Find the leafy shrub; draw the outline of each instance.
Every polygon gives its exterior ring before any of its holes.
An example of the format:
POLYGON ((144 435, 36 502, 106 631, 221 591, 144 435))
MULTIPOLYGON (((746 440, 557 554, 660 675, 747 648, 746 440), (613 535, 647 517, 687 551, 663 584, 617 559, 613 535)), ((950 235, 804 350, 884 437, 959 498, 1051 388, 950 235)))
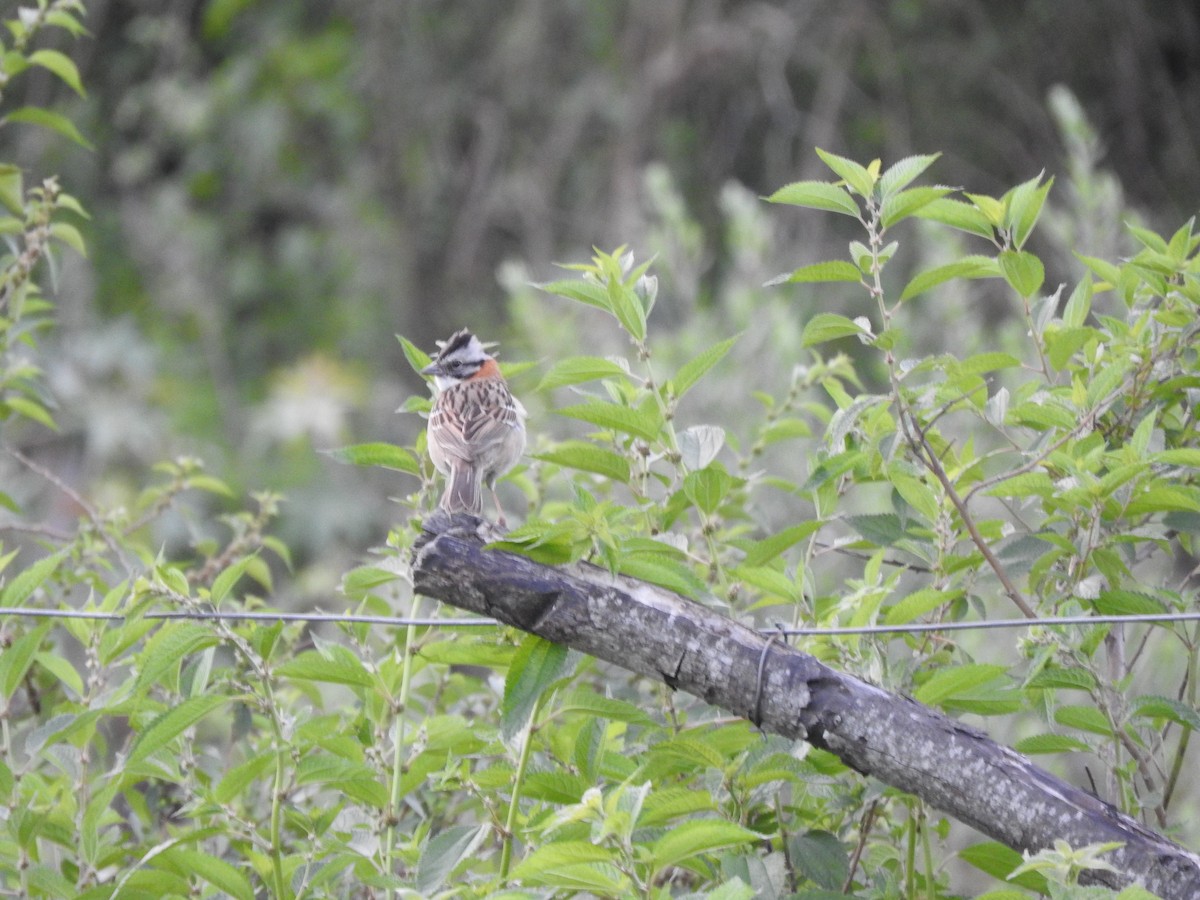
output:
MULTIPOLYGON (((528 516, 499 546, 554 564, 581 558, 670 588, 746 621, 812 628, 803 649, 917 699, 1013 731, 1018 749, 1086 766, 1101 794, 1159 827, 1180 826, 1197 797, 1182 775, 1197 715, 1195 623, 1037 625, 1009 642, 949 629, 954 623, 1014 616, 1168 614, 1194 606, 1193 535, 1197 521, 1197 245, 1192 222, 1167 237, 1132 226, 1139 249, 1122 263, 1081 255, 1086 271, 1068 291, 1047 291, 1043 263, 1028 247, 1051 187, 1037 177, 996 198, 918 183, 935 157, 911 157, 884 168, 822 153, 832 178, 783 186, 770 201, 845 216, 859 232, 842 259, 804 263, 763 291, 745 287, 712 316, 688 306, 686 270, 663 267, 676 332, 657 331, 658 275, 623 249, 572 267, 569 276, 513 300, 530 355, 551 358, 535 387, 530 363, 505 367, 534 412, 529 460, 507 480, 527 500, 528 516), (982 286, 1009 299, 1021 329, 940 334, 940 320, 970 328, 982 286), (931 265, 912 262, 951 233, 975 244, 931 265), (879 625, 898 631, 845 637, 822 629, 879 625), (946 625, 943 631, 903 632, 907 623, 946 625)), ((0 554, 0 607, 57 611, 57 619, 5 614, 0 631, 0 885, 26 897, 667 896, 950 896, 948 825, 914 799, 857 778, 827 753, 757 733, 745 722, 537 639, 494 627, 430 626, 405 580, 406 555, 436 494, 424 446, 355 445, 338 456, 416 476, 408 511, 372 564, 347 572, 333 609, 361 614, 338 622, 273 620, 265 608, 289 555, 268 531, 280 498, 263 493, 245 510, 192 458, 162 464, 132 508, 101 509, 20 448, 16 437, 53 425, 51 400, 33 361, 51 309, 33 277, 56 244, 84 249, 64 215, 83 212, 50 178, 31 190, 13 167, 0 170, 9 251, 0 261, 0 408, 8 457, 72 504, 79 519, 66 529, 37 520, 6 492, 3 532, 25 543, 0 554), (198 538, 185 558, 166 559, 152 529, 169 514, 193 519, 198 538), (210 522, 196 494, 226 498, 229 514, 210 522), (398 609, 412 618, 398 630, 386 622, 398 609)), ((960 854, 984 872, 1013 881, 994 896, 1076 895, 1079 874, 1104 865, 1101 848, 1055 848, 1028 861, 990 843, 960 854)), ((10 23, 9 78, 38 65, 71 84, 69 59, 28 48, 48 24, 77 31, 77 4, 58 1, 10 23)), ((724 195, 750 257, 763 235, 741 194, 724 195)), ((63 121, 30 112, 22 118, 69 132, 63 121)), ((404 341, 414 369, 427 357, 404 341)))

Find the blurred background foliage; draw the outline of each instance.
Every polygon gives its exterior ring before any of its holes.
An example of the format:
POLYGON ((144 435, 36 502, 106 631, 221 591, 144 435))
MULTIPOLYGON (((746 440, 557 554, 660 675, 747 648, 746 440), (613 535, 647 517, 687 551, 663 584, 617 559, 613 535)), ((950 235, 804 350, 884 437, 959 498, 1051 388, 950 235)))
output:
MULTIPOLYGON (((943 150, 934 177, 994 194, 1043 170, 1057 179, 1036 250, 1048 263, 1048 285, 1081 273, 1068 248, 1111 259, 1123 251, 1116 223, 1126 216, 1169 231, 1195 212, 1200 191, 1200 9, 1185 0, 795 2, 518 0, 507 5, 379 0, 94 0, 87 4, 90 36, 66 48, 79 63, 88 95, 78 99, 48 74, 24 78, 20 102, 54 106, 80 125, 93 150, 32 127, 4 128, 5 156, 38 173, 56 172, 93 215, 85 228, 90 260, 67 259, 57 276, 60 327, 49 377, 62 406, 57 435, 31 427, 19 435, 23 450, 110 503, 137 493, 147 465, 180 452, 198 454, 239 489, 274 488, 287 494, 281 530, 300 567, 297 602, 318 597, 400 514, 389 498, 416 490, 410 479, 336 465, 314 451, 354 441, 411 441, 422 422, 392 413, 420 384, 404 362, 395 332, 427 347, 462 324, 504 342, 505 358, 539 361, 605 349, 589 322, 528 287, 597 247, 628 245, 643 259, 658 254, 657 345, 683 358, 735 331, 745 331, 725 376, 739 382, 703 416, 732 428, 751 389, 786 395, 803 322, 815 309, 838 309, 836 289, 759 288, 776 273, 845 252, 828 219, 766 208, 758 198, 793 180, 823 176, 814 145, 861 159, 943 150)), ((940 347, 948 330, 972 341, 980 324, 1021 329, 1007 305, 975 288, 970 307, 947 294, 905 326, 919 351, 924 332, 940 347)), ((195 540, 182 520, 164 540, 195 540)), ((919 266, 953 250, 929 244, 919 266)), ((528 394, 537 370, 516 385, 528 394)))

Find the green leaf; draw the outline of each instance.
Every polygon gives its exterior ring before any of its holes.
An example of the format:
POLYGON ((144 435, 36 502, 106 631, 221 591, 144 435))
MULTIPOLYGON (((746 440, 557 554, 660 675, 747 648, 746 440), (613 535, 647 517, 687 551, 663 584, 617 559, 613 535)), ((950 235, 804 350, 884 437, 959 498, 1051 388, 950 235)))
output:
POLYGON ((640 554, 623 556, 619 559, 618 571, 622 574, 663 587, 687 597, 696 598, 704 591, 704 584, 691 570, 687 565, 666 554, 654 555, 640 554))
POLYGON ((57 222, 51 225, 51 234, 54 238, 73 249, 86 259, 88 255, 85 242, 79 230, 73 225, 63 222, 57 222))
POLYGON ((1075 253, 1076 258, 1083 263, 1109 288, 1119 285, 1121 281, 1121 271, 1118 266, 1108 261, 1075 253))
POLYGON ((413 370, 418 374, 432 362, 432 358, 405 337, 401 335, 396 335, 406 358, 413 370))
POLYGON ((918 702, 928 705, 937 705, 957 696, 965 694, 978 687, 1003 676, 1007 670, 1004 666, 988 664, 968 664, 940 669, 915 691, 914 697, 918 702))
POLYGON ((1143 593, 1121 589, 1109 589, 1101 592, 1094 602, 1095 610, 1102 615, 1148 615, 1161 613, 1165 611, 1164 604, 1155 598, 1143 593))
POLYGON ((488 825, 453 825, 430 837, 421 853, 417 866, 416 889, 423 896, 431 896, 443 885, 460 863, 472 857, 482 841, 490 832, 488 825))
POLYGON ((584 421, 605 429, 612 430, 653 441, 659 436, 660 423, 657 417, 648 413, 627 407, 601 401, 563 407, 558 410, 558 414, 584 421))
POLYGON ((1093 286, 1090 273, 1085 273, 1084 277, 1079 281, 1069 297, 1062 314, 1063 324, 1066 328, 1078 328, 1084 325, 1090 312, 1093 293, 1093 286))
POLYGON ((999 264, 994 259, 985 256, 974 255, 965 257, 954 262, 923 271, 912 278, 901 292, 900 301, 908 300, 945 282, 955 278, 975 279, 1000 276, 999 264))
POLYGON ((68 56, 56 50, 42 49, 31 54, 26 58, 29 64, 40 66, 52 72, 82 97, 86 97, 76 65, 68 56))
POLYGON ((66 687, 75 693, 77 697, 82 697, 85 689, 82 679, 74 665, 58 651, 54 650, 50 652, 40 652, 36 655, 35 660, 38 666, 51 674, 66 687))
POLYGON ((835 172, 853 190, 865 198, 870 198, 874 195, 875 179, 867 169, 857 162, 821 149, 817 148, 816 153, 829 168, 835 172))
POLYGON ((126 763, 127 768, 145 759, 163 748, 187 729, 214 710, 228 702, 231 698, 226 696, 209 694, 191 697, 175 704, 168 710, 153 720, 139 735, 132 747, 126 763))
POLYGON ((1014 246, 1019 250, 1025 243, 1039 216, 1053 182, 1053 177, 1043 185, 1038 185, 1043 175, 1039 175, 1011 189, 1004 197, 1005 207, 1004 225, 1011 233, 1014 246))
POLYGON ((1085 753, 1091 750, 1090 746, 1077 738, 1056 734, 1040 734, 1020 739, 1014 745, 1014 749, 1019 753, 1027 755, 1034 755, 1065 752, 1078 753, 1085 753))
POLYGON ((1157 452, 1150 455, 1150 462, 1174 466, 1181 466, 1193 468, 1200 468, 1200 449, 1194 448, 1176 448, 1157 452))
POLYGON ((654 727, 654 720, 639 707, 629 702, 599 695, 593 689, 581 688, 573 691, 556 703, 556 712, 560 714, 567 713, 583 713, 592 717, 649 727, 654 727))
POLYGON ((223 570, 214 578, 210 591, 210 599, 214 606, 219 606, 229 594, 232 589, 245 573, 255 556, 246 556, 223 570))
POLYGON ((952 188, 927 186, 910 189, 884 199, 881 211, 881 220, 884 228, 890 227, 915 214, 928 205, 952 192, 952 188))
POLYGON ((139 670, 134 689, 134 695, 140 695, 151 686, 160 684, 161 677, 174 667, 177 676, 179 662, 186 656, 200 649, 216 645, 221 642, 210 626, 199 623, 179 622, 165 624, 154 636, 147 640, 139 656, 139 670))
POLYGON ((94 149, 93 145, 88 142, 69 119, 59 114, 36 107, 23 107, 9 114, 1 122, 9 122, 31 124, 52 130, 64 136, 88 150, 94 149))
POLYGON ((340 684, 357 687, 371 687, 374 683, 371 675, 360 661, 350 656, 334 658, 327 657, 316 651, 305 651, 280 665, 273 670, 276 675, 303 681, 313 681, 340 684))
POLYGON ((887 168, 879 178, 880 193, 885 202, 890 197, 901 191, 909 184, 923 173, 940 157, 940 153, 921 155, 912 155, 898 160, 887 168))
POLYGON ((949 198, 935 199, 916 211, 916 217, 941 223, 956 229, 989 239, 993 238, 994 228, 987 216, 974 205, 963 201, 949 198))
POLYGON ((0 688, 6 701, 11 698, 22 682, 34 660, 40 651, 40 647, 50 628, 50 623, 47 622, 15 639, 0 655, 0 688))
POLYGON ((763 835, 723 819, 697 819, 681 823, 656 840, 650 849, 652 863, 656 869, 674 865, 695 856, 763 839, 763 835))
POLYGON ((1154 719, 1166 719, 1192 731, 1200 731, 1200 713, 1193 706, 1172 698, 1159 696, 1140 696, 1133 701, 1133 711, 1136 716, 1154 719))
POLYGON ((821 262, 801 267, 767 282, 766 287, 784 283, 818 283, 841 282, 862 282, 863 275, 857 266, 845 261, 834 260, 821 262))
POLYGON ((401 577, 398 573, 390 570, 372 566, 362 566, 351 570, 343 576, 341 587, 342 592, 352 600, 359 601, 379 587, 397 580, 401 577))
POLYGON ((161 858, 183 873, 201 878, 226 895, 241 900, 254 900, 255 894, 250 882, 242 870, 225 861, 202 852, 175 847, 165 850, 161 858))
POLYGON ((767 198, 768 202, 785 204, 841 213, 858 218, 860 213, 859 207, 844 188, 827 182, 811 181, 801 181, 784 186, 767 198))
POLYGON ((1057 489, 1053 481, 1047 473, 1038 471, 1025 473, 1006 479, 985 492, 988 496, 1007 497, 1017 497, 1038 496, 1046 498, 1053 496, 1057 489))
POLYGON ((613 313, 609 292, 597 282, 580 279, 567 279, 552 282, 535 284, 534 287, 551 294, 570 299, 613 313))
POLYGON ((36 589, 42 585, 56 570, 65 557, 66 551, 62 550, 40 559, 18 573, 0 592, 0 607, 20 607, 26 602, 36 589))
POLYGON ((911 593, 887 610, 884 618, 885 624, 896 625, 908 623, 933 610, 946 605, 962 596, 963 590, 945 590, 933 588, 923 588, 911 593))
POLYGON ((378 466, 420 476, 420 465, 413 453, 406 449, 386 442, 370 442, 322 451, 327 455, 340 462, 361 466, 378 466))
POLYGON ((646 336, 646 311, 633 289, 617 278, 608 282, 609 301, 612 312, 624 329, 637 341, 643 341, 646 336))
POLYGON ((628 880, 612 865, 617 859, 615 850, 583 840, 560 840, 545 844, 532 852, 513 869, 510 879, 521 883, 544 885, 569 890, 591 891, 602 896, 627 896, 628 880))
POLYGON ((822 313, 816 315, 805 324, 801 339, 801 347, 807 347, 853 335, 860 335, 865 333, 862 327, 844 316, 827 313, 822 313))
POLYGON ((590 356, 569 357, 555 364, 546 374, 539 385, 538 390, 547 390, 580 383, 612 377, 627 377, 628 373, 623 365, 608 359, 590 356))
POLYGON ((689 473, 684 480, 683 487, 684 493, 695 506, 708 515, 713 514, 721 504, 734 483, 734 479, 719 462, 705 468, 689 473))
MULTIPOLYGON (((970 864, 984 872, 1002 881, 1010 880, 1009 875, 1025 861, 1020 853, 998 842, 985 842, 962 849, 958 855, 970 864)), ((1033 871, 1026 871, 1011 877, 1011 883, 1043 895, 1048 894, 1048 886, 1045 876, 1033 871)))
POLYGON ((1029 298, 1038 292, 1044 282, 1045 274, 1044 267, 1039 258, 1028 252, 1004 250, 999 254, 998 261, 1002 275, 1012 288, 1022 297, 1029 298))
POLYGON ((811 520, 801 524, 789 527, 769 537, 754 543, 747 550, 742 565, 750 567, 760 567, 819 530, 823 523, 819 520, 811 520))
POLYGON ((694 358, 683 365, 676 373, 671 382, 675 397, 682 397, 693 386, 710 370, 723 359, 741 335, 736 335, 708 348, 694 358))
POLYGON ((0 203, 17 218, 4 220, 13 224, 13 229, 5 229, 6 233, 20 233, 23 229, 23 221, 25 216, 24 203, 23 172, 19 167, 9 164, 0 164, 0 203))
POLYGON ((1164 486, 1160 487, 1151 487, 1135 494, 1126 507, 1125 512, 1127 516, 1136 516, 1161 512, 1180 511, 1200 512, 1200 501, 1194 488, 1182 486, 1177 487, 1164 486))
POLYGON ((276 754, 272 751, 266 751, 229 770, 221 779, 213 794, 213 798, 219 803, 228 803, 244 795, 248 787, 268 770, 276 760, 276 754))
POLYGON ((566 647, 546 640, 530 633, 522 642, 507 672, 504 694, 501 704, 501 733, 507 741, 523 729, 533 713, 535 707, 547 689, 559 678, 565 668, 568 652, 566 647))
POLYGON ((594 473, 626 485, 630 479, 630 466, 628 460, 614 452, 583 441, 567 441, 557 445, 552 449, 538 454, 534 454, 534 458, 568 468, 594 473))
POLYGON ((789 845, 789 858, 793 860, 800 874, 826 890, 840 892, 849 872, 849 856, 846 846, 831 832, 819 830, 810 830, 791 838, 789 845))
POLYGON ((26 418, 39 423, 52 430, 57 431, 58 427, 44 405, 37 401, 18 395, 9 395, 4 401, 0 402, 0 408, 5 406, 26 418))
POLYGON ((1112 737, 1112 732, 1110 724, 1102 712, 1093 706, 1062 706, 1055 710, 1054 719, 1058 724, 1090 732, 1107 737, 1112 737))

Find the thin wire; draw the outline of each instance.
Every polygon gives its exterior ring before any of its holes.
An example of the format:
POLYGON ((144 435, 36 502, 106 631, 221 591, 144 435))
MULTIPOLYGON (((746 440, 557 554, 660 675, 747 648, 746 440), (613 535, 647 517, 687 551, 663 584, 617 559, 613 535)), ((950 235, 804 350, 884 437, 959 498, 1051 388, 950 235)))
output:
MULTIPOLYGON (((1027 628, 1045 626, 1155 623, 1200 621, 1200 611, 1194 612, 1110 615, 1084 615, 1057 617, 1001 619, 980 621, 825 627, 761 628, 758 632, 778 636, 830 636, 916 633, 1027 628)), ((196 612, 182 611, 149 612, 140 618, 151 620, 202 620, 366 624, 402 627, 493 627, 503 624, 492 618, 410 618, 376 615, 231 611, 196 612)), ((0 616, 124 622, 129 617, 124 614, 81 610, 52 610, 22 607, 0 607, 0 616)))

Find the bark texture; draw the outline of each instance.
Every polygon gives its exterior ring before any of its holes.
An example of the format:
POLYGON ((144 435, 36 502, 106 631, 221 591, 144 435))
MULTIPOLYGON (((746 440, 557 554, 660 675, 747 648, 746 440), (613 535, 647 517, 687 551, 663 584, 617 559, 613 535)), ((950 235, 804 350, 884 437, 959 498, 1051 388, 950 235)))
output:
POLYGON ((1200 857, 1150 830, 1108 804, 1037 767, 1029 759, 934 710, 830 668, 810 656, 666 590, 589 566, 549 567, 510 553, 484 550, 475 518, 436 513, 425 522, 425 533, 414 554, 413 577, 418 593, 488 616, 655 679, 752 721, 767 731, 807 741, 834 754, 853 769, 908 792, 1015 850, 1035 852, 1062 838, 1075 847, 1116 840, 1125 846, 1106 857, 1120 872, 1095 872, 1092 881, 1118 889, 1136 881, 1166 900, 1192 900, 1200 895, 1200 857))

